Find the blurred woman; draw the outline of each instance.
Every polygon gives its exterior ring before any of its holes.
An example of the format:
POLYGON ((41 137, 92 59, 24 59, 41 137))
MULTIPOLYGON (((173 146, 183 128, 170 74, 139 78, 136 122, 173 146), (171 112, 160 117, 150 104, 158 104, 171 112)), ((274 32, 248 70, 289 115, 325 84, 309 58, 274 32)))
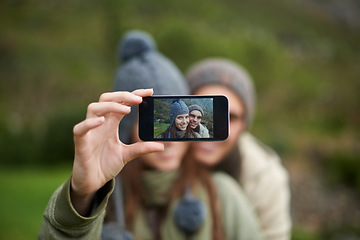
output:
POLYGON ((281 164, 280 159, 276 153, 258 140, 248 132, 254 115, 255 103, 255 92, 252 80, 246 71, 239 65, 229 60, 223 59, 206 59, 194 65, 187 73, 187 78, 190 88, 192 94, 201 95, 210 95, 219 94, 226 95, 229 100, 230 122, 230 133, 227 141, 217 142, 198 142, 192 143, 191 150, 191 157, 197 161, 207 166, 214 171, 222 171, 228 173, 241 184, 255 211, 258 217, 266 239, 275 240, 286 240, 290 239, 291 228, 290 207, 290 192, 287 172, 281 164))

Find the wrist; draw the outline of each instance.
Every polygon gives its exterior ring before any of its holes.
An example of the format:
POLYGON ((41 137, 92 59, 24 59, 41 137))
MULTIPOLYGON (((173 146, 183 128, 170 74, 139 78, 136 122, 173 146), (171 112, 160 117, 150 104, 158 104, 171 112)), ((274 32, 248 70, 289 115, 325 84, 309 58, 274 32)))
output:
POLYGON ((76 211, 82 216, 87 217, 90 213, 91 207, 96 191, 92 191, 86 192, 78 190, 78 189, 71 178, 70 191, 70 199, 73 206, 76 211))

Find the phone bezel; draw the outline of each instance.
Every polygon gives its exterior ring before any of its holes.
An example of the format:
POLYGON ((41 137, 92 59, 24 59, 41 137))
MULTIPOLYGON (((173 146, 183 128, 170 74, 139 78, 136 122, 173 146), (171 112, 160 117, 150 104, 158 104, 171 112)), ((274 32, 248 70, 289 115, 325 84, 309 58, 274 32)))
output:
POLYGON ((138 131, 139 138, 143 141, 162 141, 160 142, 175 141, 223 141, 227 139, 229 135, 229 106, 227 97, 223 95, 155 95, 148 97, 144 97, 142 102, 139 106, 138 111, 138 120, 139 124, 138 131), (213 98, 213 121, 214 137, 210 138, 154 138, 154 99, 165 99, 173 99, 178 98, 182 99, 191 98, 213 98))

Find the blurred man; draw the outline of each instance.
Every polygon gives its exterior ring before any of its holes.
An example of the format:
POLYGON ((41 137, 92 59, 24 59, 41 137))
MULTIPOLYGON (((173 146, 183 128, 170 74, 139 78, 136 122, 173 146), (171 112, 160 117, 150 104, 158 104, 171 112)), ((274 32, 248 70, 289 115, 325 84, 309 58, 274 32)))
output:
POLYGON ((249 132, 254 115, 256 96, 252 78, 242 66, 228 59, 216 58, 209 58, 194 64, 187 73, 187 78, 192 95, 224 95, 229 99, 230 130, 228 140, 216 142, 197 141, 191 144, 190 153, 193 159, 209 167, 215 172, 223 171, 227 173, 240 183, 257 216, 266 240, 291 240, 290 189, 288 174, 282 163, 278 154, 269 147, 261 142, 249 132))

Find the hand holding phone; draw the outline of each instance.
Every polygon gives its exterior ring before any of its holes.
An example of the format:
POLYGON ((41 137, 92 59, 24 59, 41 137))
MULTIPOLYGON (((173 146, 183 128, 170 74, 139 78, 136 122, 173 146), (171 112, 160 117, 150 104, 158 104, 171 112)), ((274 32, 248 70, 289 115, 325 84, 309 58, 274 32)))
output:
POLYGON ((194 95, 192 96, 160 96, 144 97, 142 102, 139 106, 139 138, 144 141, 221 141, 227 139, 229 132, 229 116, 228 99, 222 95, 194 95))

